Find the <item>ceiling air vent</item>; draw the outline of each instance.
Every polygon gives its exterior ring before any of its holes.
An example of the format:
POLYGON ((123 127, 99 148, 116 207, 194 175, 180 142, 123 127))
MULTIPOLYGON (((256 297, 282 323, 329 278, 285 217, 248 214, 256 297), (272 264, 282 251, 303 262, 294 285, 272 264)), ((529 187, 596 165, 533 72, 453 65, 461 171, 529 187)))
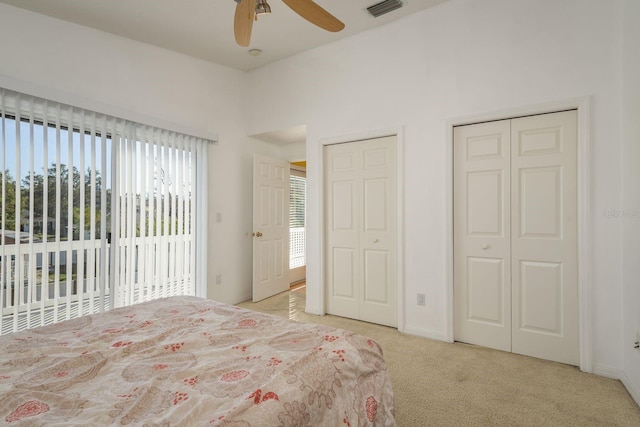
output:
POLYGON ((403 5, 402 1, 398 0, 385 0, 381 2, 373 5, 367 8, 368 12, 374 17, 378 17, 385 14, 402 7, 403 5))

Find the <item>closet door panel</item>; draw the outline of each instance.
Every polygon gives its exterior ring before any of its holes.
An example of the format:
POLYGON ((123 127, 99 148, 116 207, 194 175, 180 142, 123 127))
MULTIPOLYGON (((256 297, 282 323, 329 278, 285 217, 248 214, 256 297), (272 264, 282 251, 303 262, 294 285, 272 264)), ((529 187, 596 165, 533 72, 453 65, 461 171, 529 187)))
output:
POLYGON ((512 292, 513 352, 574 365, 579 365, 577 247, 577 111, 564 112, 512 119, 512 194, 512 292))
POLYGON ((357 147, 346 144, 327 146, 325 152, 325 225, 327 230, 325 259, 326 263, 325 276, 327 288, 327 312, 344 317, 359 316, 359 301, 361 297, 359 284, 360 280, 359 226, 358 178, 359 158, 357 147))
POLYGON ((360 249, 362 254, 362 288, 363 296, 360 307, 360 320, 397 327, 396 242, 396 136, 362 141, 358 142, 361 152, 362 167, 360 174, 362 188, 360 249))
POLYGON ((454 314, 454 336, 456 340, 507 351, 511 351, 510 272, 510 177, 509 161, 510 157, 510 124, 508 120, 454 128, 454 314))

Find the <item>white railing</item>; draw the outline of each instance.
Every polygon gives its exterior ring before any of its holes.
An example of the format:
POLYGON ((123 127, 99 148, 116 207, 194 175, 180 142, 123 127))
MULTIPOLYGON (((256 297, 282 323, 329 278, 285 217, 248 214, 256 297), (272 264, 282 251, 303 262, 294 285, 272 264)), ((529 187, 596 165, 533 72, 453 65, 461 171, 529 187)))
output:
POLYGON ((194 256, 190 250, 192 243, 192 234, 178 234, 161 236, 126 238, 120 239, 119 243, 120 251, 116 261, 117 279, 120 283, 126 283, 126 286, 119 286, 115 301, 115 307, 127 305, 159 298, 177 295, 195 295, 195 271, 194 256))
POLYGON ((306 240, 305 231, 305 227, 299 227, 297 228, 290 228, 290 269, 300 267, 306 265, 305 244, 306 240))
POLYGON ((117 292, 113 295, 115 307, 178 294, 193 294, 193 263, 183 255, 190 252, 179 249, 191 247, 192 235, 171 235, 158 237, 137 237, 133 239, 121 239, 116 259, 112 261, 110 254, 111 245, 100 240, 77 240, 56 242, 11 244, 0 247, 0 294, 1 322, 0 335, 36 326, 50 324, 82 314, 91 314, 101 303, 105 309, 110 309, 110 283, 117 282, 127 286, 117 286, 117 292), (115 262, 115 278, 110 278, 112 262, 115 262))
POLYGON ((0 333, 4 334, 41 325, 46 325, 93 312, 101 305, 108 310, 109 302, 109 269, 101 266, 109 264, 109 243, 104 248, 101 240, 72 240, 68 241, 6 244, 0 248, 0 306, 2 315, 0 333))
MULTIPOLYGON (((43 301, 45 306, 53 304, 61 298, 67 298, 67 286, 72 290, 68 295, 77 300, 77 295, 99 292, 99 278, 101 273, 102 247, 102 240, 74 240, 60 242, 4 245, 0 250, 0 265, 2 288, 2 312, 13 311, 16 304, 20 310, 29 304, 39 304, 43 301), (80 277, 84 285, 79 287, 76 277, 80 277), (48 291, 43 294, 42 290, 43 284, 48 291), (73 267, 68 269, 68 259, 73 267), (82 271, 77 271, 78 265, 82 266, 82 271)), ((105 257, 108 263, 109 255, 109 244, 107 244, 105 257)))

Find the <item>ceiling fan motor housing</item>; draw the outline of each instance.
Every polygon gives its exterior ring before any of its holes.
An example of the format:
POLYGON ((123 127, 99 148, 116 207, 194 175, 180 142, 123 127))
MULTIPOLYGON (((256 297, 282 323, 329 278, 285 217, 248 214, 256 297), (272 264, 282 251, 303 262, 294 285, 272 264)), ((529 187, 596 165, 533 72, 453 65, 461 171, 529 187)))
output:
MULTIPOLYGON (((237 44, 244 47, 249 46, 251 39, 251 34, 253 22, 258 15, 270 13, 270 8, 266 0, 234 0, 237 4, 234 19, 234 34, 237 44)), ((346 25, 312 0, 282 0, 287 6, 300 16, 315 25, 330 32, 337 32, 343 30, 346 25)))

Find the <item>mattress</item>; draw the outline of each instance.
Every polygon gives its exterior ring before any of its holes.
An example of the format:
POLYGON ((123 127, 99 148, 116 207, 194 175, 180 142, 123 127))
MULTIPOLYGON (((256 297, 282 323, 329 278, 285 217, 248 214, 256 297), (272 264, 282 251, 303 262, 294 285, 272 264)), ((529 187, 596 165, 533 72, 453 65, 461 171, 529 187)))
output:
POLYGON ((181 296, 156 300, 0 337, 0 422, 15 426, 110 425, 187 426, 196 425, 247 427, 254 426, 395 426, 392 389, 381 348, 374 340, 349 331, 320 325, 301 323, 205 299, 181 296))

